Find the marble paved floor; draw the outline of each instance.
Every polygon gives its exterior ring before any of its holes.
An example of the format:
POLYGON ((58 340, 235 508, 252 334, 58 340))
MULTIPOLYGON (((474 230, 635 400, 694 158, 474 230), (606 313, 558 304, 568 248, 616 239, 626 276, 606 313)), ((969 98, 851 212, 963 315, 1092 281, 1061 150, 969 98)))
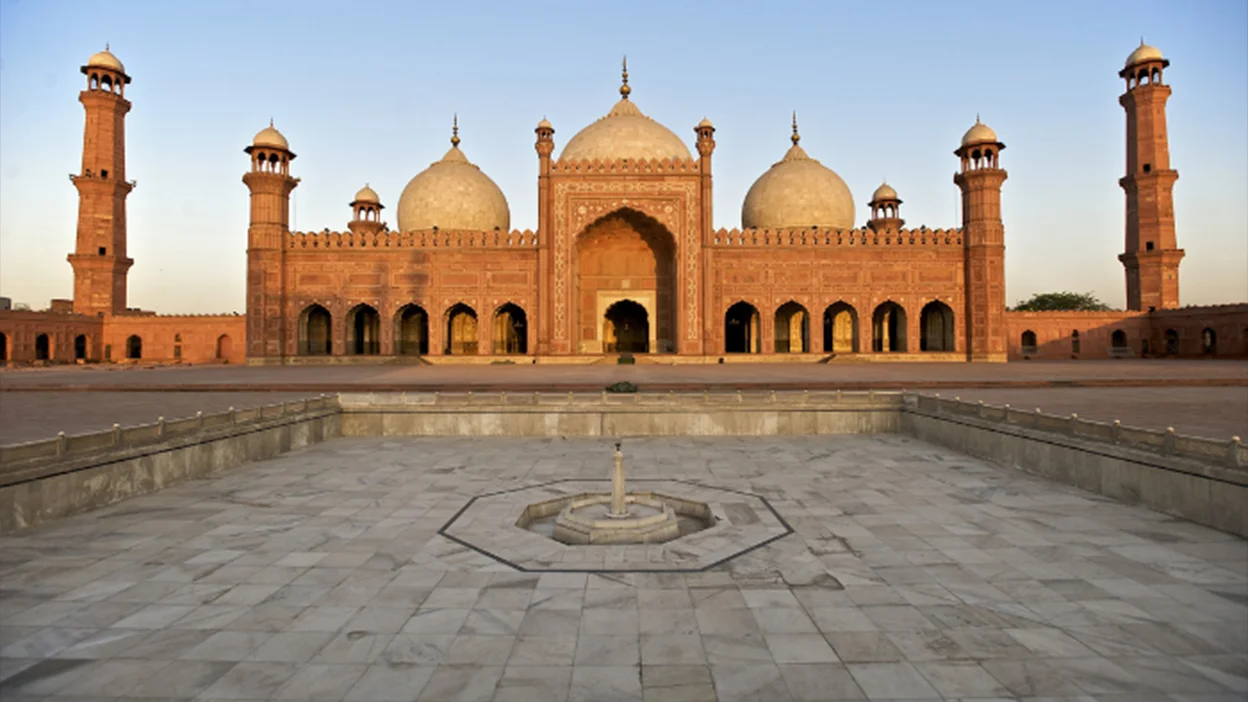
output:
POLYGON ((709 572, 643 574, 519 573, 435 533, 473 494, 555 478, 605 478, 611 451, 609 441, 512 439, 340 440, 0 539, 0 700, 264 700, 697 701, 970 700, 1230 702, 1248 694, 1248 544, 1234 537, 997 468, 901 435, 874 437, 643 439, 624 442, 632 475, 698 480, 765 495, 797 532, 709 572))

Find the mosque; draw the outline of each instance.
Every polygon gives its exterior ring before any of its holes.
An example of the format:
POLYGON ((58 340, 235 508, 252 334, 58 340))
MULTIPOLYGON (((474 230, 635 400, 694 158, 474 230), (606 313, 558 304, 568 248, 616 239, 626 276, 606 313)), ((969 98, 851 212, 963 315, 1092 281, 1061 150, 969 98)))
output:
POLYGON ((630 353, 639 362, 829 361, 1002 361, 1035 357, 1084 358, 1162 355, 1236 355, 1248 353, 1248 305, 1179 309, 1178 266, 1185 252, 1177 247, 1165 113, 1169 91, 1162 52, 1140 43, 1119 74, 1127 84, 1120 101, 1127 113, 1126 246, 1127 311, 1100 313, 1019 313, 1006 311, 1002 141, 978 118, 956 144, 953 181, 962 196, 960 228, 905 227, 899 193, 885 182, 866 201, 865 221, 859 222, 854 196, 836 172, 802 148, 795 115, 788 150, 752 184, 741 206, 741 229, 714 229, 712 208, 715 126, 706 118, 692 127, 695 155, 677 133, 645 115, 633 97, 625 64, 619 99, 602 118, 579 130, 560 148, 551 121, 536 124, 538 222, 536 231, 511 229, 508 198, 470 159, 453 124, 449 151, 407 183, 394 208, 395 228, 387 225, 381 196, 367 185, 352 197, 346 230, 291 231, 290 196, 298 185, 291 142, 270 122, 245 149, 251 208, 247 236, 246 315, 166 316, 128 308, 125 203, 135 183, 126 180, 124 119, 131 106, 124 93, 132 78, 109 50, 94 54, 81 69, 88 82, 79 97, 86 111, 82 171, 72 179, 80 197, 73 300, 55 300, 46 312, 0 312, 0 359, 11 361, 228 361, 261 364, 368 362, 593 362, 630 353))

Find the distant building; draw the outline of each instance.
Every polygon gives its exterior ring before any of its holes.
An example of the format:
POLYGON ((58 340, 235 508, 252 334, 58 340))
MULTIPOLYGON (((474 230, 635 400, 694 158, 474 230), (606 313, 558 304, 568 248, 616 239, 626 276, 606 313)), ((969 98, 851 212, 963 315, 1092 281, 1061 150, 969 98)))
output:
POLYGON ((20 361, 242 361, 267 364, 394 360, 409 355, 468 362, 518 355, 577 363, 621 352, 659 355, 670 361, 695 363, 731 354, 770 360, 846 356, 874 360, 1000 361, 1035 357, 1224 356, 1248 354, 1248 305, 1179 308, 1178 267, 1184 253, 1176 242, 1165 106, 1171 92, 1162 75, 1169 63, 1157 49, 1140 44, 1119 74, 1126 82, 1127 174, 1119 181, 1128 201, 1124 254, 1128 312, 1018 313, 1006 311, 1001 153, 1006 145, 979 119, 960 139, 954 182, 962 193, 962 224, 952 229, 905 228, 897 189, 884 183, 872 193, 866 223, 856 227, 854 199, 842 178, 802 149, 795 116, 788 152, 757 179, 741 206, 741 230, 712 228, 714 125, 706 118, 693 127, 696 157, 677 134, 645 115, 632 99, 626 69, 615 107, 569 139, 556 158, 555 127, 544 118, 536 126, 538 231, 511 231, 508 201, 499 187, 461 151, 457 122, 445 156, 412 178, 398 199, 395 230, 381 220, 382 198, 367 184, 348 203, 353 214, 344 231, 290 231, 293 150, 271 121, 245 149, 251 163, 243 179, 251 194, 245 315, 166 316, 127 307, 126 198, 136 185, 125 175, 125 87, 132 79, 107 48, 81 67, 88 84, 78 97, 87 112, 81 174, 71 177, 80 197, 72 301, 55 301, 48 312, 0 312, 0 359, 20 361))

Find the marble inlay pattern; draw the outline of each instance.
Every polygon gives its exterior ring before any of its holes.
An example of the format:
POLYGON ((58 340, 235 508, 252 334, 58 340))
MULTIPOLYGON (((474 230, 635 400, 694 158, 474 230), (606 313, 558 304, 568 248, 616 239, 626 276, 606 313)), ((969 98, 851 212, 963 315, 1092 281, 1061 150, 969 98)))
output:
POLYGON ((515 525, 528 505, 566 496, 590 492, 610 492, 609 480, 566 480, 495 492, 474 497, 438 532, 465 546, 524 572, 695 572, 710 569, 794 532, 792 528, 763 497, 746 492, 681 480, 629 480, 629 491, 648 491, 707 504, 718 519, 716 525, 666 543, 623 546, 589 545, 566 545, 515 525))

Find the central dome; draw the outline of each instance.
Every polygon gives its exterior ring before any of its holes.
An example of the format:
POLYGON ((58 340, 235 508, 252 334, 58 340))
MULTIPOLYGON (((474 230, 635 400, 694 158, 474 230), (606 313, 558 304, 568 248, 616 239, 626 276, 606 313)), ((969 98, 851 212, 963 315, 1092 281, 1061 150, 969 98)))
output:
POLYGON ((627 70, 625 66, 623 84, 620 90, 622 97, 607 115, 584 128, 569 140, 560 156, 560 160, 580 161, 585 160, 613 161, 621 159, 638 160, 661 160, 674 159, 683 161, 692 159, 690 152, 682 140, 672 131, 644 114, 629 98, 631 90, 627 83, 627 70))
POLYGON ((420 231, 432 229, 485 231, 495 229, 510 230, 510 215, 507 200, 498 185, 460 152, 456 126, 451 148, 442 159, 412 178, 402 192, 397 209, 397 220, 400 231, 420 231))
POLYGON ((798 144, 800 140, 794 120, 793 144, 782 160, 775 164, 756 181, 747 194, 742 207, 742 226, 746 228, 766 228, 775 229, 816 227, 836 229, 852 229, 855 221, 855 204, 846 183, 836 173, 808 155, 798 144))

